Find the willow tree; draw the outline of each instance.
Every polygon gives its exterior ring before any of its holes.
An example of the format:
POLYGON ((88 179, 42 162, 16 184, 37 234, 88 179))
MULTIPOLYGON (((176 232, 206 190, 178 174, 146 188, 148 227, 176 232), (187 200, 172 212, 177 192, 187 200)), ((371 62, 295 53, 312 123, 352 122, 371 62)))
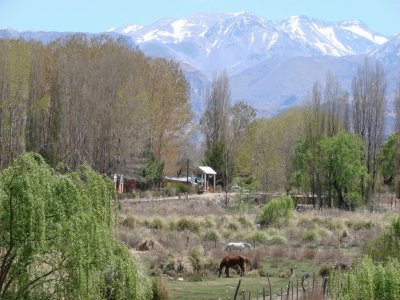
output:
POLYGON ((51 298, 66 299, 140 299, 151 298, 151 293, 147 280, 139 278, 138 271, 127 250, 116 241, 114 234, 115 217, 112 200, 115 194, 111 180, 99 175, 86 166, 66 175, 59 175, 45 163, 41 155, 28 153, 19 158, 0 175, 0 299, 47 299, 51 298))

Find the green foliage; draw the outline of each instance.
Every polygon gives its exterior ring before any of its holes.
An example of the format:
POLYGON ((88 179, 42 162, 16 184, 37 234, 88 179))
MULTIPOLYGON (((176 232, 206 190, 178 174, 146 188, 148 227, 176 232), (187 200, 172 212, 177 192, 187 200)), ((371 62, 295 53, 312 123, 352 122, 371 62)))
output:
POLYGON ((323 138, 319 143, 319 147, 322 159, 322 165, 325 171, 325 179, 328 189, 335 192, 339 201, 338 208, 348 208, 357 206, 361 198, 361 188, 364 183, 368 181, 368 175, 366 167, 363 164, 364 144, 362 140, 354 135, 343 131, 331 138, 323 138))
POLYGON ((250 236, 249 239, 256 242, 256 243, 261 244, 265 244, 267 240, 267 235, 265 233, 261 232, 256 232, 250 236))
POLYGON ((363 186, 367 185, 369 178, 366 167, 363 165, 364 145, 363 141, 354 135, 343 131, 332 137, 324 137, 320 138, 315 146, 312 145, 304 140, 299 140, 294 157, 294 166, 293 181, 296 186, 301 187, 306 191, 314 191, 326 196, 333 196, 336 200, 335 205, 340 208, 345 209, 355 208, 359 203, 362 197, 361 191, 363 186), (320 189, 316 188, 320 185, 320 189))
POLYGON ((194 270, 197 271, 201 270, 201 266, 202 252, 197 248, 195 248, 189 251, 188 256, 192 264, 194 270))
POLYGON ((272 224, 281 218, 288 218, 292 215, 294 208, 294 202, 292 198, 288 196, 281 196, 272 200, 262 208, 262 212, 257 216, 256 222, 264 226, 268 226, 268 225, 272 224))
POLYGON ((328 263, 324 263, 326 264, 321 265, 319 271, 319 275, 323 277, 329 276, 332 271, 333 271, 333 267, 332 264, 328 263))
POLYGON ((143 189, 146 189, 157 186, 162 180, 164 167, 164 163, 157 159, 152 151, 146 149, 143 156, 143 166, 139 174, 140 178, 139 186, 143 189))
POLYGON ((303 241, 308 242, 317 242, 319 239, 319 237, 316 231, 314 230, 308 230, 304 233, 303 237, 303 241))
POLYGON ((217 231, 214 230, 206 232, 205 236, 203 237, 207 240, 214 241, 218 241, 220 238, 219 233, 217 231))
POLYGON ((400 260, 400 217, 397 217, 383 234, 383 235, 371 241, 366 250, 367 254, 375 261, 384 261, 390 258, 395 258, 400 260))
POLYGON ((392 185, 395 177, 396 171, 396 150, 398 139, 398 135, 395 133, 390 136, 388 140, 384 143, 381 149, 379 156, 379 166, 383 176, 384 183, 387 184, 392 185))
POLYGON ((197 233, 198 232, 200 231, 200 226, 199 222, 185 218, 181 218, 176 224, 175 226, 177 231, 182 231, 186 230, 197 233))
POLYGON ((151 291, 146 279, 140 280, 140 275, 128 251, 117 242, 114 235, 115 213, 111 200, 115 197, 114 185, 108 178, 99 175, 86 166, 65 175, 58 175, 48 166, 40 155, 28 153, 16 160, 11 167, 2 172, 0 178, 0 246, 2 254, 1 268, 4 272, 0 280, 0 298, 22 298, 26 299, 47 298, 101 298, 110 293, 124 299, 147 299, 151 297, 151 291))
POLYGON ((206 150, 205 154, 204 165, 209 166, 215 170, 217 174, 216 181, 216 185, 225 186, 226 177, 225 175, 227 170, 230 177, 233 175, 234 168, 232 163, 227 163, 227 151, 226 146, 222 143, 217 143, 211 148, 206 150), (225 169, 228 168, 228 170, 225 169))
POLYGON ((329 291, 332 297, 333 298, 350 299, 382 299, 394 300, 400 298, 400 262, 396 259, 390 259, 382 265, 381 263, 375 264, 370 257, 364 257, 358 265, 347 274, 337 272, 333 272, 329 280, 329 291))
POLYGON ((152 285, 153 291, 153 296, 152 300, 168 300, 169 298, 168 294, 168 290, 164 284, 161 277, 159 276, 153 280, 153 287, 152 285))

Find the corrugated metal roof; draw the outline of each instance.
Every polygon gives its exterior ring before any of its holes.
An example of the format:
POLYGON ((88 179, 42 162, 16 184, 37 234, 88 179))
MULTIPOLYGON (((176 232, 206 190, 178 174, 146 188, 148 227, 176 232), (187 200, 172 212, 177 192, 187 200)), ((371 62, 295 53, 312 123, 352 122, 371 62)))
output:
POLYGON ((204 172, 206 174, 211 174, 215 175, 217 174, 211 167, 205 166, 199 166, 198 168, 204 172))

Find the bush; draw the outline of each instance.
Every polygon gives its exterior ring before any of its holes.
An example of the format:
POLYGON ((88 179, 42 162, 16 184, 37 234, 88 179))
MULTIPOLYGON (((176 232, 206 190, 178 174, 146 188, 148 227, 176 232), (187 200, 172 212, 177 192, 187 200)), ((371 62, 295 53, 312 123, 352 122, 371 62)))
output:
POLYGON ((250 235, 250 240, 257 242, 259 244, 265 244, 267 240, 267 237, 265 233, 261 232, 258 232, 254 233, 251 237, 250 235))
POLYGON ((266 244, 269 245, 283 245, 287 244, 287 239, 284 237, 280 235, 273 235, 275 236, 268 237, 266 241, 266 244))
POLYGON ((321 265, 319 272, 319 275, 323 277, 325 277, 329 276, 332 271, 333 271, 333 267, 332 264, 328 263, 324 263, 326 264, 321 265))
POLYGON ((188 256, 192 264, 194 270, 196 271, 200 271, 201 269, 201 263, 202 253, 201 249, 197 248, 194 248, 189 252, 188 256))
POLYGON ((375 264, 370 257, 364 257, 360 263, 345 276, 336 272, 333 273, 329 280, 329 290, 332 298, 351 299, 380 299, 391 300, 400 299, 400 262, 396 259, 389 259, 383 264, 379 263, 375 264))
POLYGON ((253 225, 251 221, 249 220, 244 216, 241 216, 237 219, 238 221, 242 226, 243 228, 247 227, 251 227, 253 225))
POLYGON ((130 215, 121 221, 123 222, 119 223, 123 226, 128 227, 132 229, 136 229, 138 225, 138 223, 137 219, 133 216, 130 215))
POLYGON ((217 233, 219 232, 213 231, 209 231, 205 234, 204 239, 212 241, 218 241, 220 238, 219 234, 217 233))
POLYGON ((178 231, 182 231, 187 230, 192 232, 197 233, 200 231, 200 225, 197 221, 193 220, 185 219, 187 218, 183 218, 179 220, 176 225, 176 230, 178 231))
POLYGON ((152 287, 153 293, 153 300, 165 300, 169 299, 168 292, 167 288, 166 287, 162 281, 161 277, 158 277, 154 279, 152 287))
POLYGON ((367 247, 366 251, 369 256, 375 261, 384 261, 389 258, 396 258, 400 261, 400 217, 397 217, 392 223, 383 235, 377 238, 371 242, 367 247))
POLYGON ((303 237, 303 241, 308 242, 317 242, 319 239, 319 237, 316 231, 314 230, 308 230, 304 233, 303 237))
POLYGON ((162 220, 157 218, 153 219, 153 220, 151 224, 151 228, 156 230, 160 230, 164 228, 164 224, 162 220))
POLYGON ((278 219, 283 218, 287 219, 292 215, 294 208, 294 204, 293 199, 289 196, 281 196, 272 200, 262 208, 262 213, 256 217, 256 222, 264 226, 270 225, 276 222, 278 219))

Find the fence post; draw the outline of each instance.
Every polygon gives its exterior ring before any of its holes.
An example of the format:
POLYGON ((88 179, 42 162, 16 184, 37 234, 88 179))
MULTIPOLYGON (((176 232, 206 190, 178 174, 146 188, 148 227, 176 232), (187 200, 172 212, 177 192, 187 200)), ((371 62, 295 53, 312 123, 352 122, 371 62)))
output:
POLYGON ((294 300, 294 288, 293 279, 291 279, 292 294, 292 300, 294 300))
POLYGON ((186 250, 188 248, 189 240, 189 236, 187 236, 186 243, 186 250))
POLYGON ((265 287, 263 287, 263 300, 265 300, 265 287))
POLYGON ((269 288, 270 300, 272 300, 272 289, 269 277, 269 275, 267 272, 267 278, 269 286, 269 288))
POLYGON ((237 284, 236 290, 234 296, 234 300, 238 299, 237 298, 237 296, 242 280, 243 279, 239 279, 238 286, 237 284))
POLYGON ((281 300, 284 298, 282 298, 283 296, 283 289, 281 287, 281 300))
POLYGON ((315 272, 313 272, 313 279, 312 290, 314 291, 315 277, 315 272))
POLYGON ((327 287, 328 277, 323 277, 323 298, 324 300, 327 293, 327 287))
POLYGON ((296 289, 297 291, 296 296, 296 300, 300 299, 299 298, 299 288, 298 290, 299 281, 297 277, 296 289))

